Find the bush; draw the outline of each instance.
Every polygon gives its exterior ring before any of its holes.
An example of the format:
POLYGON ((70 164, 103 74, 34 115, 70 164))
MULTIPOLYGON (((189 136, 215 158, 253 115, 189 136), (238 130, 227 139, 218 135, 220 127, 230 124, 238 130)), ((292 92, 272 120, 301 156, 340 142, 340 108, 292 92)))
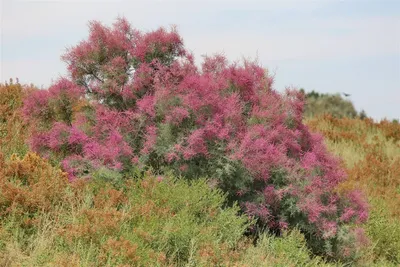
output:
MULTIPOLYGON (((337 118, 357 118, 358 114, 353 104, 350 100, 345 99, 339 94, 321 94, 313 91, 305 94, 306 99, 305 116, 308 117, 314 117, 324 115, 330 115, 337 118)), ((366 116, 365 111, 360 112, 360 117, 365 118, 366 116)))
POLYGON ((26 86, 18 83, 14 83, 11 78, 9 83, 0 84, 0 152, 6 156, 10 156, 15 153, 22 156, 26 153, 27 149, 25 142, 27 125, 22 119, 20 110, 24 98, 28 92, 34 90, 34 86, 26 86))
POLYGON ((5 160, 3 155, 0 153, 0 211, 2 215, 7 215, 11 213, 26 216, 32 216, 36 213, 42 211, 50 210, 52 206, 57 202, 62 202, 62 193, 67 184, 67 175, 59 170, 54 170, 50 164, 35 154, 29 153, 21 159, 14 155, 9 160, 5 160))
POLYGON ((314 258, 310 257, 310 252, 307 247, 304 236, 297 230, 294 230, 290 232, 284 232, 283 236, 280 238, 269 235, 263 234, 259 239, 256 246, 248 248, 245 252, 243 259, 245 266, 280 266, 284 267, 289 266, 330 266, 321 259, 317 257, 314 258))
POLYGON ((358 193, 350 193, 348 197, 337 194, 334 189, 346 177, 337 159, 327 152, 319 135, 310 133, 302 121, 303 102, 301 93, 289 89, 283 96, 272 89, 273 80, 263 68, 255 63, 229 64, 223 56, 206 57, 200 70, 194 63, 193 56, 184 49, 182 40, 174 28, 170 32, 163 29, 145 33, 134 30, 124 19, 120 19, 110 28, 92 21, 88 39, 73 47, 64 55, 72 80, 62 79, 50 87, 48 91, 35 91, 24 103, 24 114, 28 121, 34 121, 30 143, 32 149, 43 156, 59 161, 71 180, 93 176, 96 170, 119 172, 122 177, 127 175, 133 163, 162 175, 171 171, 188 179, 208 178, 212 183, 227 193, 231 203, 238 201, 244 211, 250 216, 258 219, 259 227, 278 233, 290 227, 300 227, 314 251, 333 257, 340 257, 341 246, 351 233, 344 225, 364 222, 367 217, 366 205, 358 193))

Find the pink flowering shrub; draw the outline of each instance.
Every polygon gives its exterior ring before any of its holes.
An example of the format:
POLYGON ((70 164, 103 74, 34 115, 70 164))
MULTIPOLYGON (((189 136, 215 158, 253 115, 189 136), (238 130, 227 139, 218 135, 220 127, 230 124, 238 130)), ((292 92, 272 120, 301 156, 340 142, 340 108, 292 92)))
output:
MULTIPOLYGON (((230 201, 238 201, 247 215, 258 217, 259 225, 277 233, 289 227, 297 227, 306 234, 310 245, 316 252, 335 257, 342 251, 343 231, 350 235, 347 225, 364 222, 367 218, 367 205, 356 191, 347 196, 342 196, 335 192, 336 186, 345 179, 345 174, 336 158, 327 152, 320 135, 311 133, 302 122, 303 108, 302 94, 289 89, 282 95, 273 90, 273 79, 266 70, 254 62, 231 64, 221 55, 206 57, 200 69, 194 63, 193 56, 184 49, 182 40, 175 30, 159 29, 153 32, 143 33, 133 29, 126 20, 120 19, 110 28, 95 22, 91 23, 89 38, 69 50, 62 58, 67 62, 71 80, 62 79, 45 91, 36 91, 25 101, 24 112, 26 119, 37 121, 30 143, 33 150, 45 156, 57 156, 71 180, 89 176, 95 169, 106 168, 124 174, 137 164, 145 168, 151 168, 160 174, 170 170, 189 179, 207 177, 227 193, 230 201)), ((362 235, 358 230, 357 239, 362 235)))

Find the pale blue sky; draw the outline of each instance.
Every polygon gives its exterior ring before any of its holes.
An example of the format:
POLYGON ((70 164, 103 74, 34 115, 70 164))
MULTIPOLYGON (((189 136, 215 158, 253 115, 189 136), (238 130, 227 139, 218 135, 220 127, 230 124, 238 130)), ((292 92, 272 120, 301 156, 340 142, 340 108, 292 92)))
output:
POLYGON ((375 119, 388 118, 400 118, 400 0, 288 1, 268 0, 264 1, 190 0, 155 0, 137 1, 107 0, 100 1, 94 0, 79 1, 77 0, 45 1, 23 0, 0 0, 1 30, 1 53, 0 80, 3 81, 11 77, 18 77, 22 82, 47 87, 55 78, 66 74, 65 64, 59 59, 65 48, 76 44, 87 36, 87 21, 95 19, 110 25, 118 15, 124 16, 139 30, 150 30, 160 26, 177 25, 187 48, 195 54, 198 63, 201 59, 201 55, 222 52, 231 60, 239 60, 243 58, 257 58, 262 65, 275 73, 276 81, 275 88, 281 92, 287 86, 303 87, 307 90, 314 89, 321 92, 345 92, 351 94, 351 99, 359 110, 364 109, 375 119))

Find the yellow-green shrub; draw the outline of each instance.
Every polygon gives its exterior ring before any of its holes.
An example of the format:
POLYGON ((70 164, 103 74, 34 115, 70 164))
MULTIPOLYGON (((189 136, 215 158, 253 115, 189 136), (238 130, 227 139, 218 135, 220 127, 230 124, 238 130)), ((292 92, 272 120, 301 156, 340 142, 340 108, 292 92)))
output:
POLYGON ((36 89, 32 86, 24 86, 18 83, 13 83, 11 79, 10 83, 2 84, 0 82, 0 151, 7 156, 16 153, 19 155, 23 155, 27 152, 27 147, 25 143, 26 131, 26 123, 21 119, 20 108, 22 106, 22 102, 27 92, 34 90, 36 89))

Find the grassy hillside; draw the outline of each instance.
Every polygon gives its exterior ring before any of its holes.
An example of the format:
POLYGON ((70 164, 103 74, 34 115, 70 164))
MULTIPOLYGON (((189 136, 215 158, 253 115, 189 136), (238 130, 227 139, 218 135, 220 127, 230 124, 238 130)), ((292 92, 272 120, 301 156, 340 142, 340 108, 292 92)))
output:
POLYGON ((398 208, 400 204, 400 124, 396 122, 383 121, 376 123, 369 119, 362 120, 345 118, 341 119, 326 116, 306 120, 311 129, 324 135, 326 143, 332 152, 341 157, 348 171, 348 180, 341 185, 339 190, 345 190, 351 188, 360 188, 368 197, 370 205, 370 218, 366 226, 367 232, 371 240, 372 255, 373 259, 384 258, 397 264, 400 264, 400 213, 398 208))
MULTIPOLYGON (((99 169, 95 174, 95 179, 70 183, 59 167, 29 151, 26 144, 27 124, 20 116, 20 110, 25 93, 33 88, 14 84, 0 86, 0 214, 0 266, 254 266, 342 266, 344 262, 327 262, 312 253, 307 247, 304 235, 296 230, 285 232, 279 236, 262 233, 258 236, 247 236, 247 230, 255 224, 246 216, 240 215, 238 206, 228 207, 225 194, 204 179, 190 182, 172 175, 157 175, 134 168, 125 180, 118 179, 118 173, 99 169)), ((348 174, 348 179, 337 188, 341 193, 351 189, 362 189, 369 199, 370 217, 365 226, 367 235, 370 239, 367 247, 360 250, 356 261, 346 264, 364 266, 397 266, 400 262, 400 213, 397 208, 400 203, 400 125, 395 122, 384 121, 376 123, 368 119, 364 120, 324 116, 305 119, 306 123, 311 130, 322 134, 329 149, 341 158, 348 174)))

